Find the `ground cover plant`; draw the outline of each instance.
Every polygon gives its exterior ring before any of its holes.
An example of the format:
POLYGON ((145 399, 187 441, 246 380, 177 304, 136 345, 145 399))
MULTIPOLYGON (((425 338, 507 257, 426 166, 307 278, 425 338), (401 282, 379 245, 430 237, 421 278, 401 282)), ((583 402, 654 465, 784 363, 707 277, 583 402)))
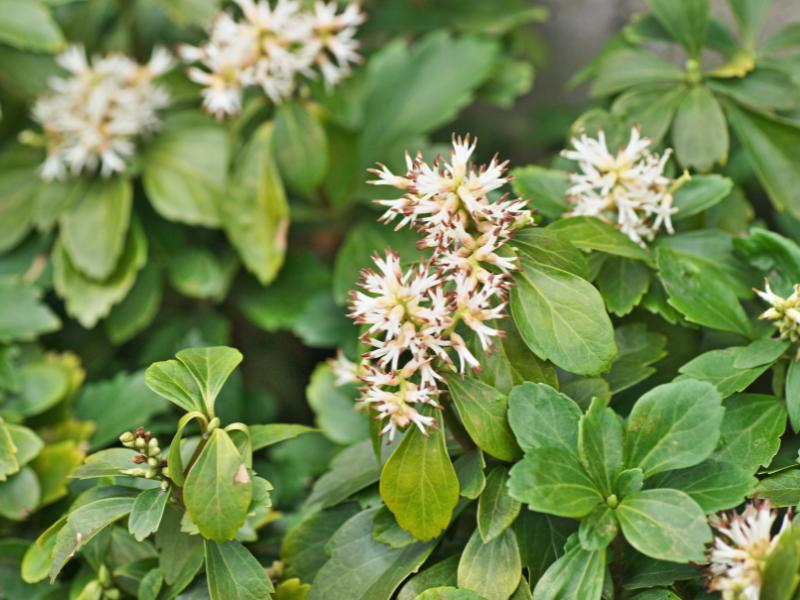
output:
POLYGON ((0 599, 551 600, 794 600, 800 590, 800 345, 800 24, 764 33, 768 0, 729 0, 712 8, 706 0, 650 0, 571 81, 589 91, 585 105, 535 117, 524 100, 548 54, 537 26, 548 13, 526 0, 340 3, 291 0, 0 0, 0 599), (519 116, 553 120, 550 133, 497 126, 519 116))

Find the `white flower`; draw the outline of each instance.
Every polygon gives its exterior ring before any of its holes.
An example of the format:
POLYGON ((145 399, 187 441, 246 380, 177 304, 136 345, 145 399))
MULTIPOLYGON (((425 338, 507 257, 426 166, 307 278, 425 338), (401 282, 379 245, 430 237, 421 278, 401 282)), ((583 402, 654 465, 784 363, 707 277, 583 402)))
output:
POLYGON ((343 386, 351 383, 355 383, 359 381, 359 369, 357 364, 349 360, 341 350, 338 350, 335 358, 329 361, 336 386, 343 386))
POLYGON ((136 151, 136 139, 157 129, 161 123, 157 112, 169 104, 170 98, 165 88, 156 84, 155 79, 173 67, 173 58, 164 49, 155 49, 148 63, 142 66, 122 54, 110 54, 104 57, 95 57, 89 61, 83 48, 75 46, 69 48, 57 58, 58 63, 69 73, 67 77, 53 78, 49 83, 50 91, 37 99, 32 110, 33 117, 42 127, 46 138, 47 156, 41 168, 42 177, 48 180, 99 170, 102 176, 124 171, 136 151))
POLYGON ((784 518, 779 531, 773 535, 772 530, 778 515, 777 511, 771 510, 769 500, 758 503, 749 503, 741 514, 733 513, 710 517, 709 523, 718 532, 709 551, 709 563, 708 570, 710 575, 709 590, 722 593, 723 600, 759 600, 763 570, 767 559, 777 543, 781 534, 791 526, 788 513, 784 518))
POLYGON ((356 29, 366 18, 357 4, 349 4, 341 14, 337 14, 337 3, 317 2, 311 10, 305 10, 297 0, 278 0, 273 5, 267 0, 235 0, 244 15, 241 21, 226 13, 220 13, 210 27, 208 40, 199 47, 185 46, 179 50, 186 63, 196 63, 188 71, 189 78, 205 87, 202 92, 204 108, 219 118, 240 112, 244 89, 249 86, 259 86, 274 104, 293 96, 301 77, 316 78, 318 69, 328 87, 332 87, 350 72, 350 65, 361 60, 357 52, 356 29))
POLYGON ((401 199, 386 199, 376 201, 387 209, 380 220, 389 224, 399 218, 396 229, 412 224, 423 234, 423 246, 434 248, 449 248, 459 245, 459 238, 469 237, 468 230, 480 232, 500 226, 510 231, 530 223, 530 213, 521 199, 492 201, 488 195, 510 181, 505 175, 508 162, 501 162, 495 157, 486 165, 475 167, 470 161, 478 140, 466 138, 453 137, 450 163, 438 158, 430 165, 425 162, 420 154, 413 158, 406 154, 406 174, 402 176, 394 174, 384 164, 371 171, 378 177, 370 182, 374 185, 391 186, 406 192, 401 199))
POLYGON ((800 339, 800 284, 795 284, 792 293, 786 299, 774 293, 766 279, 765 280, 765 291, 754 289, 758 296, 771 305, 768 309, 759 316, 760 319, 773 321, 773 325, 778 329, 780 338, 796 342, 800 339))
POLYGON ((564 157, 577 162, 581 172, 570 174, 570 181, 573 185, 567 191, 567 200, 574 206, 568 215, 597 217, 614 224, 633 241, 644 247, 646 241, 651 241, 662 227, 669 233, 673 233, 671 217, 678 210, 673 205, 672 190, 675 182, 662 174, 671 153, 670 148, 660 157, 648 151, 650 140, 641 137, 638 128, 634 127, 627 145, 616 154, 612 154, 607 147, 604 133, 600 131, 597 139, 590 138, 585 134, 571 140, 574 149, 561 152, 564 157))
POLYGON ((493 322, 503 318, 512 272, 518 268, 516 257, 502 249, 515 230, 533 222, 524 200, 501 197, 493 201, 488 196, 509 181, 504 175, 507 165, 494 157, 488 165, 477 168, 470 162, 476 142, 454 137, 450 163, 438 159, 429 166, 418 153, 414 158, 406 154, 407 174, 399 177, 382 164, 374 172, 378 178, 371 183, 391 186, 406 192, 400 199, 378 201, 388 209, 380 219, 389 222, 399 219, 398 227, 413 225, 424 237, 419 246, 433 248, 431 257, 404 270, 399 254, 389 250, 373 257, 376 269, 364 269, 359 288, 351 292, 349 316, 366 327, 361 341, 369 347, 363 354, 358 376, 363 383, 361 403, 372 407, 386 424, 382 431, 391 441, 398 430, 413 424, 424 433, 436 420, 419 412, 417 405, 428 404, 438 407, 437 399, 446 383, 445 373, 480 370, 480 363, 461 334, 472 331, 485 352, 491 351, 493 341, 504 334, 493 322))

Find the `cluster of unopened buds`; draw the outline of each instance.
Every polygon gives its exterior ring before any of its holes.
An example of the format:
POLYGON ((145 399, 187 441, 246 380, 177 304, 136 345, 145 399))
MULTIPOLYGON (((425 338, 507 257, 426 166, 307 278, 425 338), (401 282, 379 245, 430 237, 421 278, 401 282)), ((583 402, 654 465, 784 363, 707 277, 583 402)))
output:
POLYGON ((139 451, 132 459, 133 463, 139 466, 123 470, 122 473, 133 477, 143 477, 149 479, 157 478, 162 479, 162 487, 166 488, 168 484, 166 480, 169 476, 169 471, 166 460, 162 458, 162 452, 157 440, 149 431, 145 431, 143 427, 139 427, 135 431, 123 433, 119 439, 123 446, 139 451))
POLYGON ((244 88, 258 85, 273 102, 278 103, 292 95, 302 77, 315 78, 318 70, 328 88, 335 85, 350 72, 350 65, 361 61, 355 36, 358 26, 366 20, 358 4, 348 4, 340 14, 336 2, 316 1, 311 9, 306 9, 296 0, 278 0, 272 7, 268 0, 235 0, 244 15, 242 21, 222 11, 209 28, 209 40, 201 46, 183 46, 178 50, 185 61, 197 64, 188 70, 189 78, 203 86, 204 107, 219 118, 240 112, 244 88))
POLYGON ((674 232, 670 217, 679 210, 673 204, 673 194, 684 181, 684 177, 674 180, 664 175, 664 170, 672 149, 667 149, 661 157, 649 151, 650 140, 641 136, 638 128, 633 127, 627 145, 614 154, 609 151, 603 130, 599 132, 596 140, 584 134, 571 140, 573 149, 561 152, 565 158, 577 162, 580 172, 570 174, 569 180, 572 185, 567 191, 567 200, 573 207, 567 216, 592 216, 613 224, 633 241, 645 248, 647 241, 651 241, 663 226, 669 234, 674 232))
POLYGON ((717 532, 708 554, 709 560, 708 570, 710 591, 721 593, 723 600, 759 600, 763 574, 767 560, 783 532, 791 526, 790 513, 785 514, 779 531, 773 532, 774 525, 778 517, 778 512, 772 509, 768 500, 750 502, 741 513, 733 513, 712 516, 708 521, 717 532))
POLYGON ((84 171, 91 173, 98 171, 104 176, 125 171, 129 160, 134 156, 138 138, 157 129, 160 124, 159 111, 170 104, 170 96, 165 88, 154 81, 174 66, 173 57, 163 49, 154 50, 148 63, 141 65, 121 54, 115 53, 88 59, 84 48, 75 46, 68 49, 56 60, 67 72, 69 76, 52 78, 49 83, 50 90, 38 99, 33 106, 32 116, 42 127, 44 136, 26 132, 22 140, 46 146, 47 156, 41 168, 41 177, 47 180, 64 179, 68 174, 77 175, 84 171))
POLYGON ((399 428, 414 424, 425 434, 427 427, 436 427, 434 418, 419 412, 424 405, 439 407, 438 399, 446 382, 445 374, 481 368, 462 333, 472 332, 483 351, 490 352, 494 338, 503 335, 494 322, 504 316, 512 273, 518 267, 515 256, 502 248, 516 230, 533 222, 524 200, 503 195, 493 201, 490 196, 510 180, 505 174, 507 164, 494 157, 488 165, 477 168, 470 162, 476 142, 454 137, 450 162, 438 158, 429 166, 420 155, 406 157, 407 173, 398 176, 382 165, 374 171, 378 178, 372 184, 390 186, 405 192, 401 198, 376 201, 387 209, 380 220, 387 223, 396 222, 396 229, 411 225, 420 235, 419 250, 430 250, 429 256, 404 269, 399 255, 391 250, 373 257, 376 268, 363 271, 359 290, 351 292, 350 317, 367 328, 361 340, 370 347, 356 366, 340 354, 333 365, 337 382, 359 381, 363 384, 361 402, 377 411, 377 419, 387 421, 381 432, 391 441, 399 428))
MULTIPOLYGON (((771 305, 771 306, 758 317, 763 320, 770 320, 778 330, 780 338, 795 343, 800 339, 800 284, 794 284, 792 293, 785 298, 774 293, 770 286, 769 282, 765 280, 765 290, 754 290, 758 296, 771 305)), ((800 360, 800 349, 798 349, 796 360, 800 360)))

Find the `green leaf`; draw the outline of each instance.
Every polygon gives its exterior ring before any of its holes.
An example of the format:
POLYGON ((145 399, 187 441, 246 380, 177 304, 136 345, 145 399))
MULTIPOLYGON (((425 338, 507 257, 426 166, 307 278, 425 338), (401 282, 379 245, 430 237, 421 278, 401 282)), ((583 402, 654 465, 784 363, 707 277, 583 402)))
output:
MULTIPOLYGON (((635 87, 617 97, 612 104, 612 113, 624 117, 626 125, 639 127, 643 136, 648 137, 655 145, 659 144, 666 134, 673 121, 674 116, 686 92, 686 87, 674 85, 660 85, 653 87, 635 87)), ((673 215, 673 222, 677 216, 673 215)))
POLYGON ((736 252, 740 255, 769 280, 771 286, 779 292, 788 295, 791 291, 794 284, 800 280, 800 247, 793 241, 777 233, 756 227, 749 230, 749 236, 736 238, 734 244, 736 252))
POLYGON ((783 72, 780 61, 765 61, 765 65, 774 68, 759 68, 750 72, 745 77, 738 77, 708 80, 708 87, 716 93, 723 94, 733 100, 747 107, 767 113, 775 111, 791 111, 797 107, 796 88, 794 77, 791 71, 783 72))
POLYGON ((145 384, 155 393, 187 411, 197 411, 202 413, 204 409, 204 404, 198 384, 189 371, 182 363, 174 359, 154 363, 145 370, 145 384))
POLYGON ((728 462, 720 461, 712 458, 690 468, 671 471, 648 482, 652 487, 677 489, 687 494, 708 514, 737 506, 753 492, 758 481, 749 471, 728 462))
POLYGON ((609 372, 604 375, 604 379, 608 382, 612 394, 625 390, 643 381, 657 371, 651 365, 666 356, 665 347, 668 339, 663 335, 647 331, 646 327, 639 323, 630 323, 617 328, 615 332, 615 339, 619 352, 609 372))
POLYGON ((625 539, 635 548, 644 554, 654 558, 676 562, 701 562, 705 560, 705 544, 712 540, 711 532, 702 509, 686 493, 669 489, 654 489, 641 491, 623 498, 616 511, 625 539))
POLYGON ((780 439, 786 427, 786 411, 783 402, 772 396, 757 394, 740 394, 725 401, 725 413, 720 430, 720 442, 715 457, 733 464, 751 473, 760 467, 768 465, 780 448, 780 439))
POLYGON ((650 269, 640 261, 615 256, 611 256, 604 261, 597 279, 596 283, 609 311, 618 316, 624 316, 632 311, 640 302, 649 288, 651 278, 650 269))
POLYGON ((285 441, 293 439, 303 434, 318 431, 305 425, 295 424, 273 423, 264 425, 253 425, 249 426, 251 442, 253 452, 279 443, 285 441))
POLYGON ((511 293, 511 310, 520 334, 530 349, 543 359, 548 359, 564 370, 583 375, 594 375, 607 369, 616 355, 616 348, 613 337, 613 329, 604 308, 602 299, 596 289, 585 280, 567 272, 538 264, 526 258, 520 260, 522 270, 515 276, 516 284, 511 293))
POLYGON ((603 550, 611 543, 618 533, 619 527, 614 511, 608 505, 598 505, 588 516, 581 521, 578 533, 581 547, 590 551, 603 550))
POLYGON ((536 208, 545 216, 552 219, 557 219, 570 209, 565 199, 566 193, 570 185, 567 172, 553 169, 549 169, 534 165, 512 169, 512 185, 515 193, 523 198, 535 199, 536 208))
POLYGON ((146 148, 143 156, 142 181, 148 199, 159 214, 168 220, 208 227, 220 227, 219 206, 225 193, 229 155, 227 134, 224 128, 209 118, 194 114, 179 114, 166 121, 161 131, 146 148))
POLYGON ((486 600, 473 592, 452 587, 437 587, 428 589, 415 597, 414 600, 486 600))
POLYGON ((372 440, 365 439, 341 451, 338 455, 334 457, 327 472, 315 482, 312 492, 306 500, 306 506, 313 506, 317 504, 324 508, 335 505, 352 495, 379 480, 380 470, 374 451, 372 449, 372 440))
POLYGON ((632 241, 613 226, 595 217, 575 216, 556 221, 548 226, 546 230, 560 233, 564 238, 577 247, 586 251, 597 251, 612 255, 644 261, 648 264, 652 263, 652 257, 648 251, 642 248, 632 241))
POLYGON ((223 253, 219 256, 204 248, 196 247, 189 247, 179 251, 171 257, 168 266, 168 274, 171 285, 180 293, 191 298, 210 299, 219 302, 225 298, 238 268, 238 261, 232 253, 223 253))
POLYGON ((72 477, 78 479, 86 479, 119 476, 121 470, 135 467, 133 460, 139 453, 135 450, 126 448, 109 448, 95 453, 87 457, 84 463, 77 469, 73 472, 72 477))
POLYGON ((454 461, 454 467, 456 471, 459 482, 460 492, 460 496, 466 498, 473 500, 479 497, 485 488, 486 484, 486 478, 484 474, 485 464, 485 460, 482 453, 479 449, 475 448, 463 454, 454 461))
POLYGON ((77 551, 83 547, 102 530, 109 525, 131 512, 134 500, 131 496, 103 498, 87 503, 74 510, 70 513, 64 526, 58 531, 52 553, 53 561, 49 574, 52 582, 64 566, 77 551))
POLYGON ((200 348, 190 348, 176 352, 176 357, 191 375, 200 391, 207 415, 214 416, 214 404, 223 386, 233 371, 241 362, 243 358, 241 353, 234 348, 223 346, 200 348))
POLYGON ((40 414, 57 405, 70 391, 72 373, 60 363, 53 361, 24 364, 18 368, 17 375, 19 382, 19 392, 7 399, 5 408, 25 416, 32 416, 40 414))
POLYGON ((377 509, 373 508, 362 512, 349 519, 333 536, 326 547, 331 557, 315 576, 307 600, 372 600, 378 598, 390 598, 401 582, 420 567, 433 549, 434 543, 416 543, 400 548, 393 548, 374 539, 372 535, 373 519, 377 509))
POLYGON ((551 229, 527 228, 514 236, 512 243, 518 253, 528 258, 533 262, 569 272, 585 279, 589 279, 589 267, 583 254, 572 242, 567 236, 551 229))
MULTIPOLYGON (((423 542, 439 535, 449 524, 459 496, 459 486, 456 474, 447 452, 442 425, 437 430, 429 428, 426 436, 416 428, 408 429, 403 439, 386 462, 380 475, 380 493, 387 507, 391 510, 401 527, 423 542)), ((441 419, 437 410, 436 419, 441 423, 441 419)))
POLYGON ((483 542, 479 533, 475 531, 465 547, 458 565, 457 577, 458 587, 473 591, 487 600, 508 600, 514 592, 519 584, 522 574, 522 567, 516 537, 511 529, 505 529, 500 536, 487 543, 483 542))
POLYGON ((605 550, 588 551, 576 544, 560 558, 552 564, 537 582, 533 596, 535 600, 560 600, 570 598, 579 598, 583 600, 600 600, 602 592, 605 573, 605 550))
POLYGON ((365 105, 365 126, 361 141, 362 163, 366 165, 387 158, 386 153, 393 143, 431 131, 453 119, 459 111, 470 102, 475 89, 489 77, 497 54, 497 45, 491 40, 470 36, 454 39, 442 30, 426 36, 409 49, 400 39, 384 46, 370 61, 366 76, 368 93, 365 105), (451 67, 456 63, 461 66, 457 70, 451 67), (437 81, 437 86, 430 86, 430 81, 437 81))
POLYGON ((733 290, 724 282, 715 277, 715 273, 707 271, 702 262, 668 248, 661 247, 657 252, 657 261, 660 278, 669 297, 669 304, 678 310, 690 321, 710 328, 737 333, 749 338, 752 334, 752 327, 733 290))
POLYGON ((684 77, 684 72, 671 63, 642 48, 623 48, 613 51, 604 56, 598 68, 590 93, 592 97, 608 96, 625 90, 630 87, 638 85, 681 81, 684 77))
POLYGON ((794 597, 800 583, 797 574, 800 564, 800 533, 798 529, 792 528, 782 533, 775 547, 771 550, 763 568, 762 585, 759 598, 765 600, 790 600, 794 597))
POLYGON ((2 418, 0 416, 0 482, 6 481, 6 477, 19 471, 20 465, 17 456, 17 448, 13 441, 11 433, 2 418))
MULTIPOLYGON (((5 424, 13 444, 16 449, 16 459, 21 467, 35 458, 44 446, 43 440, 30 429, 21 425, 5 424)), ((0 427, 3 427, 2 419, 0 419, 0 427)))
POLYGON ((358 396, 354 385, 337 386, 330 365, 326 363, 320 363, 314 370, 306 390, 306 396, 308 403, 314 412, 316 425, 322 430, 326 437, 339 444, 346 445, 362 440, 368 436, 369 428, 368 418, 364 413, 355 411, 355 401, 358 396))
POLYGON ((288 575, 299 577, 302 581, 312 581, 319 570, 328 559, 324 547, 334 533, 348 520, 360 511, 355 503, 346 503, 329 509, 313 513, 289 529, 282 541, 280 555, 281 559, 286 565, 288 575))
POLYGON ((11 280, 0 280, 0 343, 6 343, 17 340, 22 341, 33 341, 37 336, 54 331, 60 328, 61 322, 57 316, 40 300, 42 292, 39 288, 11 280))
POLYGON ((720 427, 724 413, 720 396, 713 386, 705 382, 686 380, 657 386, 641 397, 634 406, 628 419, 625 454, 627 467, 641 467, 646 477, 662 471, 690 467, 703 461, 713 452, 720 435, 720 427))
POLYGON ((62 33, 46 5, 36 0, 0 0, 0 14, 4 15, 0 28, 0 41, 13 47, 34 52, 51 53, 58 52, 63 48, 65 41, 62 33))
POLYGON ((23 466, 19 471, 9 477, 4 483, 0 484, 0 516, 16 521, 24 520, 31 515, 40 503, 41 495, 41 488, 35 472, 29 467, 23 466))
POLYGON ((660 22, 673 38, 677 40, 687 51, 692 57, 697 58, 705 43, 710 9, 708 0, 648 0, 649 5, 660 22))
POLYGON ((522 562, 527 569, 531 581, 537 581, 552 563, 563 554, 565 542, 569 536, 576 531, 578 525, 576 521, 552 516, 523 509, 514 525, 518 540, 522 562))
POLYGON ((558 448, 577 457, 578 429, 581 412, 577 404, 570 398, 545 384, 525 383, 514 388, 509 395, 509 407, 508 420, 520 446, 526 452, 537 448, 550 447, 558 448))
POLYGON ((277 278, 267 289, 257 285, 247 290, 238 301, 240 309, 255 325, 267 331, 272 332, 282 329, 291 329, 295 327, 313 298, 331 288, 331 271, 315 254, 308 251, 289 251, 285 264, 277 278))
POLYGON ((67 515, 61 517, 34 540, 28 547, 23 558, 21 568, 21 575, 24 581, 31 584, 44 580, 48 575, 53 563, 53 556, 52 552, 55 546, 58 534, 66 523, 67 515))
POLYGON ((733 188, 733 183, 730 179, 717 175, 693 175, 690 180, 683 183, 673 195, 673 206, 679 210, 672 216, 672 220, 676 222, 695 215, 716 205, 729 196, 733 188))
POLYGON ((504 337, 497 339, 494 346, 487 351, 483 351, 478 340, 473 338, 472 350, 482 367, 475 377, 507 395, 515 385, 521 384, 527 381, 545 383, 555 386, 559 385, 554 365, 540 359, 527 347, 517 331, 511 319, 505 319, 495 325, 505 333, 504 337))
POLYGON ((800 128, 793 122, 772 117, 726 102, 725 107, 730 125, 745 149, 761 184, 767 192, 774 206, 780 211, 786 210, 795 217, 800 217, 800 167, 798 163, 800 152, 800 128))
POLYGON ((761 480, 755 490, 759 497, 769 499, 773 506, 780 507, 796 506, 800 501, 800 470, 793 468, 776 473, 761 480))
POLYGON ((231 179, 231 186, 221 204, 220 216, 227 235, 231 243, 237 250, 246 268, 264 285, 274 280, 283 264, 286 248, 289 223, 289 206, 273 155, 273 128, 271 123, 265 123, 255 132, 237 160, 231 179))
POLYGON ((751 47, 769 11, 771 4, 771 0, 728 0, 728 4, 740 28, 742 34, 749 43, 751 47))
POLYGON ((748 368, 738 368, 734 365, 738 359, 747 353, 746 346, 728 348, 724 350, 714 350, 701 354, 678 369, 683 378, 688 378, 706 381, 714 385, 723 397, 727 397, 746 388, 772 365, 768 363, 748 368))
POLYGON ((131 534, 140 542, 158 530, 170 495, 169 491, 163 490, 160 487, 142 491, 135 499, 129 518, 128 527, 131 534))
POLYGON ((84 386, 75 406, 75 414, 79 419, 94 421, 94 432, 91 438, 92 449, 106 446, 126 430, 130 430, 132 423, 146 423, 154 415, 166 410, 168 406, 163 399, 151 391, 145 383, 144 373, 140 371, 136 373, 119 372, 113 379, 97 382, 84 386), (126 402, 117 402, 118 398, 125 398, 126 402))
POLYGON ((275 116, 273 141, 275 158, 280 172, 288 187, 292 190, 308 196, 321 182, 328 168, 328 147, 326 134, 314 112, 299 102, 289 101, 278 105, 275 116))
POLYGON ((697 169, 704 172, 710 170, 715 163, 723 164, 727 162, 729 143, 727 124, 720 105, 709 90, 703 86, 695 86, 687 93, 678 109, 672 128, 672 137, 676 155, 683 167, 697 169))
POLYGON ((220 541, 232 539, 245 521, 253 492, 253 484, 249 473, 240 454, 228 433, 220 429, 215 429, 188 474, 183 488, 184 502, 189 515, 205 538, 220 541))
POLYGON ((583 410, 587 409, 594 398, 597 398, 607 405, 611 400, 611 392, 608 384, 605 379, 598 377, 593 377, 589 378, 575 378, 564 382, 561 386, 561 392, 570 397, 583 410))
MULTIPOLYGON (((38 169, 39 154, 22 148, 15 148, 0 155, 0 252, 5 252, 14 248, 28 236, 35 222, 35 208, 40 179, 38 169)), ((2 37, 2 24, 0 24, 0 40, 2 37)))
POLYGON ((236 541, 219 542, 210 540, 204 540, 206 573, 208 584, 208 589, 211 600, 258 600, 269 597, 274 590, 272 583, 264 568, 243 545, 236 541))
POLYGON ((557 448, 545 447, 529 451, 524 458, 512 467, 508 486, 510 497, 527 504, 533 510, 566 517, 580 518, 589 514, 603 499, 600 493, 579 462, 577 458, 557 448))
POLYGON ((110 276, 102 281, 97 281, 85 276, 73 265, 61 240, 57 242, 53 252, 54 283, 57 294, 65 300, 67 313, 78 320, 81 325, 88 329, 93 328, 98 321, 108 315, 114 305, 122 301, 134 285, 137 274, 147 261, 147 241, 140 225, 134 220, 131 224, 122 254, 110 276))
POLYGON ((788 366, 785 385, 785 392, 786 404, 790 423, 793 430, 796 434, 800 429, 800 363, 792 361, 788 366))
POLYGON ((95 180, 88 186, 80 199, 63 213, 60 218, 60 241, 73 266, 91 279, 102 280, 110 276, 114 270, 121 256, 130 222, 133 196, 133 186, 129 179, 122 177, 95 180))
POLYGON ((373 537, 377 540, 394 548, 402 548, 416 541, 412 535, 400 527, 391 512, 383 505, 375 514, 373 520, 373 537))
POLYGON ((519 514, 521 506, 518 502, 509 496, 507 491, 508 471, 504 466, 497 466, 487 475, 485 488, 479 497, 477 519, 479 532, 483 543, 487 543, 496 538, 512 524, 519 514))
POLYGON ((161 520, 160 526, 155 536, 156 547, 159 549, 158 558, 159 569, 163 575, 165 584, 181 589, 179 583, 184 582, 184 586, 188 585, 202 566, 204 557, 202 536, 196 535, 189 535, 181 531, 181 515, 186 514, 168 505, 161 520))
POLYGON ((455 375, 447 378, 447 383, 451 398, 466 430, 477 446, 491 456, 507 462, 512 462, 519 457, 520 453, 507 419, 508 401, 506 396, 491 386, 472 378, 455 375))
POLYGON ((79 447, 77 442, 73 440, 64 440, 59 442, 47 444, 30 464, 36 472, 41 488, 40 506, 49 504, 67 495, 68 491, 67 486, 70 477, 73 472, 80 464, 84 457, 84 453, 79 447))
POLYGON ((109 338, 115 345, 120 345, 130 340, 150 325, 155 318, 161 305, 163 290, 160 272, 154 263, 148 263, 139 274, 134 285, 123 301, 113 307, 105 323, 105 328, 109 338))
POLYGON ((578 445, 578 453, 581 464, 604 496, 608 496, 612 493, 614 483, 623 468, 624 433, 622 424, 618 416, 599 399, 595 397, 585 415, 581 417, 579 428, 578 445))

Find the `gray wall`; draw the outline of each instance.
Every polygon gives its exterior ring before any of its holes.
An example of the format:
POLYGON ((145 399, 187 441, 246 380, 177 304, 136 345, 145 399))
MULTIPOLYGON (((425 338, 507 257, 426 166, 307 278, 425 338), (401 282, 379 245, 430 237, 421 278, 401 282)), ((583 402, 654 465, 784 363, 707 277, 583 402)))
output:
MULTIPOLYGON (((568 92, 564 90, 564 82, 590 59, 604 44, 607 39, 629 20, 630 15, 646 6, 644 0, 535 0, 537 4, 548 6, 551 18, 542 28, 551 53, 549 65, 537 73, 533 104, 540 106, 551 106, 565 101, 578 101, 582 96, 582 91, 568 92)), ((765 29, 767 34, 792 21, 800 21, 800 0, 774 0, 765 29)), ((712 0, 713 13, 726 21, 732 20, 725 0, 712 0)))

